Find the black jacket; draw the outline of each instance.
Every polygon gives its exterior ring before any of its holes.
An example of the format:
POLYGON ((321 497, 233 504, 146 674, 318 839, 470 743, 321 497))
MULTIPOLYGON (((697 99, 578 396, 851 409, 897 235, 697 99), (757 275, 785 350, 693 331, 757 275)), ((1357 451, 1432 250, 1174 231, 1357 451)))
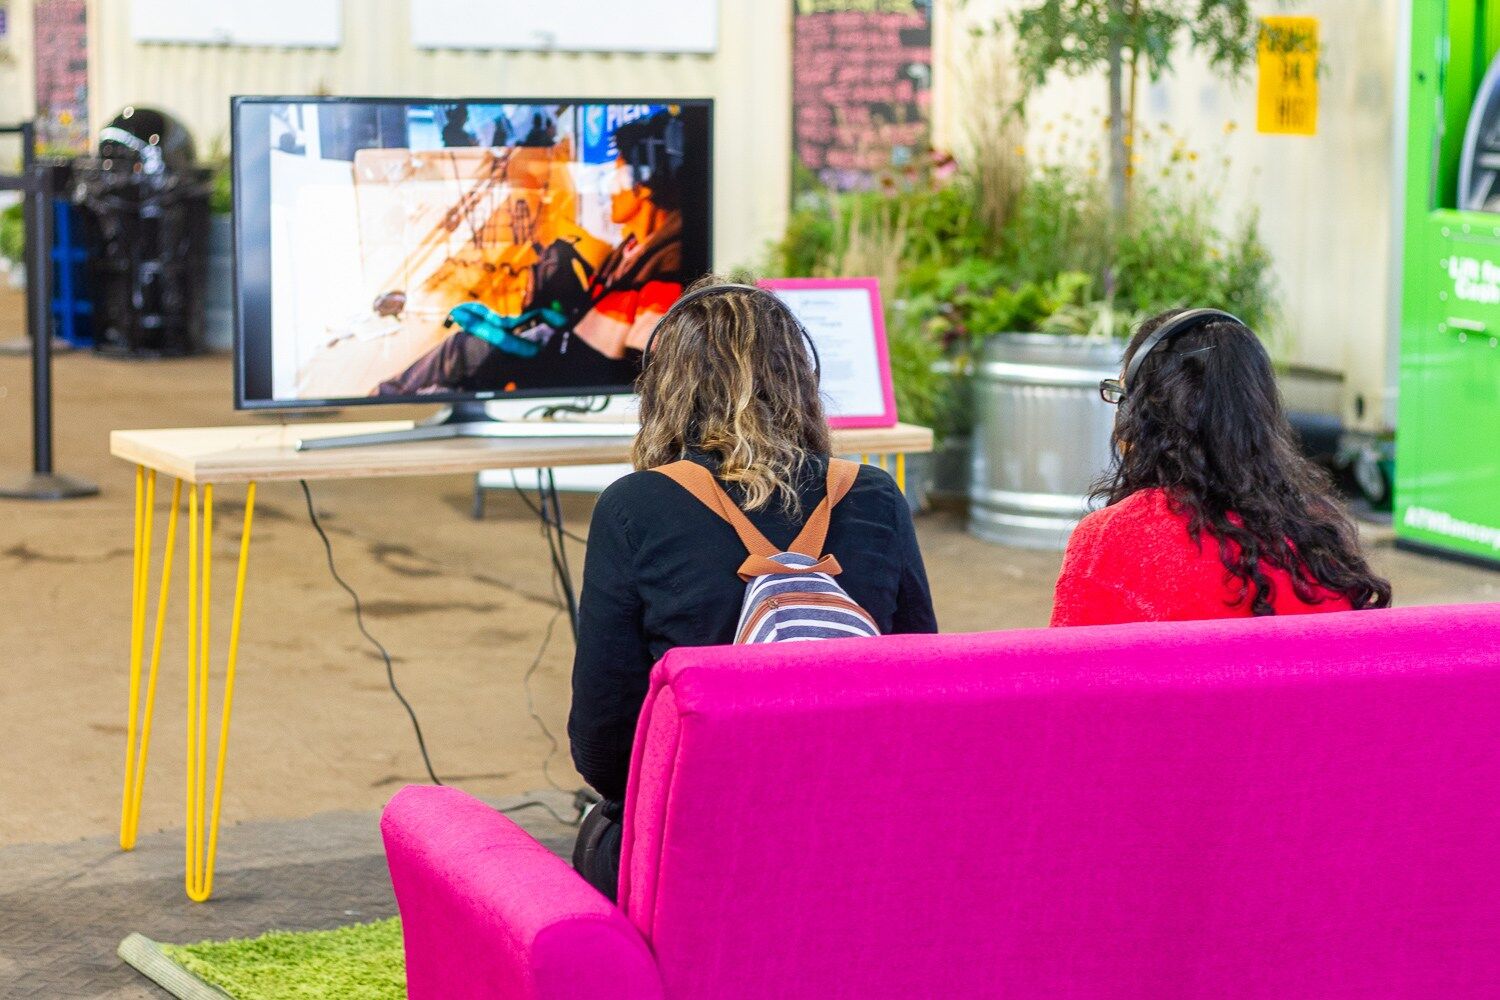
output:
MULTIPOLYGON (((745 589, 736 572, 747 553, 732 527, 667 477, 648 471, 632 473, 609 487, 599 499, 590 528, 579 609, 579 631, 573 675, 573 699, 568 728, 573 758, 581 775, 606 798, 623 800, 634 732, 653 664, 671 648, 732 643, 745 589)), ((874 466, 863 466, 852 488, 834 510, 824 550, 836 556, 843 570, 837 581, 874 619, 883 634, 937 632, 927 580, 907 502, 889 475, 874 466)), ((773 500, 768 509, 748 513, 750 521, 778 547, 789 545, 803 524, 801 518, 788 517, 773 500)), ((810 467, 798 490, 805 516, 825 496, 826 463, 810 467)), ((737 502, 742 498, 735 487, 725 486, 737 502)))

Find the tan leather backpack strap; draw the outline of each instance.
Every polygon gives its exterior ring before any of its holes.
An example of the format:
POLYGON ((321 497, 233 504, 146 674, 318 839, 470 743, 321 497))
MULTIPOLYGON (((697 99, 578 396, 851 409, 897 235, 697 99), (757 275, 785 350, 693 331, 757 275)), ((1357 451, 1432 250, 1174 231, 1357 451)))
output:
POLYGON ((733 527, 746 549, 752 556, 769 557, 781 552, 749 520, 723 489, 710 471, 703 466, 688 459, 652 469, 670 478, 733 527))
POLYGON ((816 507, 789 550, 816 559, 822 557, 832 510, 846 495, 854 483, 859 471, 859 464, 847 460, 832 458, 828 465, 826 496, 816 507))

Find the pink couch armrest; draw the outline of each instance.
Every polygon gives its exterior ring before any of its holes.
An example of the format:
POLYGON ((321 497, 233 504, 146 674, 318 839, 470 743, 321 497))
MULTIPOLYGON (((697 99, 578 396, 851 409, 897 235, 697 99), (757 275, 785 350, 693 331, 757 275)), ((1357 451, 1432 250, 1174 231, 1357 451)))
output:
POLYGON ((386 805, 381 824, 389 868, 403 923, 409 996, 414 1000, 507 997, 519 1000, 593 996, 656 1000, 662 996, 659 975, 644 941, 620 911, 563 862, 497 810, 454 788, 408 785, 386 805))

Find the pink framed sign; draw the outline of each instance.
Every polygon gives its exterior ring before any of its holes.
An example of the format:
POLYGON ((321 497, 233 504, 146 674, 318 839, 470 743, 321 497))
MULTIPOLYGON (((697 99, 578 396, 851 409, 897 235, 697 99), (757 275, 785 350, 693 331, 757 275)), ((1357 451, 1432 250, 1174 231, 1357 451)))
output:
POLYGON ((817 350, 821 363, 821 383, 830 426, 841 428, 890 427, 898 421, 878 280, 874 278, 786 278, 760 280, 759 285, 775 293, 803 323, 817 350))

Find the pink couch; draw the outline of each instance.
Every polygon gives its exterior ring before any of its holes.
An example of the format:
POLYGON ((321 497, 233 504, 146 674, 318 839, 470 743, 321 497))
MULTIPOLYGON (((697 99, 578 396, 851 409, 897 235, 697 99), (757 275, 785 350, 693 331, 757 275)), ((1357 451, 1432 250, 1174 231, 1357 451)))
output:
POLYGON ((883 639, 674 651, 656 668, 635 746, 618 910, 503 816, 454 789, 410 786, 392 799, 383 820, 390 869, 404 921, 410 996, 427 998, 858 998, 969 997, 1500 998, 1500 604, 1271 619, 883 639))

